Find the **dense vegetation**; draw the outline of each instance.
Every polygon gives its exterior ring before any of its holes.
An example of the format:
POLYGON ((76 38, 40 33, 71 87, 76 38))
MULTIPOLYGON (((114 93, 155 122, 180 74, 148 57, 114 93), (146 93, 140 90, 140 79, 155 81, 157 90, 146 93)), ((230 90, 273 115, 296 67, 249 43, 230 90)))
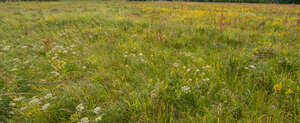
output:
POLYGON ((139 2, 61 1, 59 2, 10 2, 0 3, 0 122, 21 123, 39 123, 76 122, 80 123, 93 122, 216 122, 300 122, 300 30, 300 5, 260 4, 203 3, 165 2, 139 2))

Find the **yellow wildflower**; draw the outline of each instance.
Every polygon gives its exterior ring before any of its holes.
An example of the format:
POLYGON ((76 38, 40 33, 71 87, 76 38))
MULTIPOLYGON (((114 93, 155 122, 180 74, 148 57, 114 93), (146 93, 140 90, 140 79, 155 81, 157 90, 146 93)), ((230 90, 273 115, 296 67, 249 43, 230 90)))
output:
POLYGON ((284 93, 287 94, 292 94, 294 92, 290 89, 289 89, 284 93))
POLYGON ((282 87, 282 82, 279 83, 274 85, 273 88, 275 91, 276 92, 277 92, 281 91, 282 87))

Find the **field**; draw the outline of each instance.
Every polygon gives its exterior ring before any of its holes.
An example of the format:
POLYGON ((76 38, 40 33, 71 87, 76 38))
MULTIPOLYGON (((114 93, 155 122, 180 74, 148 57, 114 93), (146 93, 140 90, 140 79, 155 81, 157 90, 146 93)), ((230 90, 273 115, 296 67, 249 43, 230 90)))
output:
POLYGON ((23 122, 34 123, 41 123, 76 122, 80 123, 93 122, 197 122, 300 122, 300 5, 253 4, 213 3, 174 2, 76 1, 59 1, 55 2, 14 2, 0 3, 0 122, 19 123, 23 122))

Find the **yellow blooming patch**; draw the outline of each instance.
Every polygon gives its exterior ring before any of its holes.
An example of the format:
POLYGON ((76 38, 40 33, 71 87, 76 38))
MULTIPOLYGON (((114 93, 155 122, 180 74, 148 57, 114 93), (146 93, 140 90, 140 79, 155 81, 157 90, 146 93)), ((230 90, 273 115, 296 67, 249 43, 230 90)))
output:
POLYGON ((290 89, 289 89, 284 93, 287 94, 292 94, 294 92, 290 89))
POLYGON ((280 92, 282 89, 282 82, 278 83, 273 86, 274 91, 276 92, 280 92))

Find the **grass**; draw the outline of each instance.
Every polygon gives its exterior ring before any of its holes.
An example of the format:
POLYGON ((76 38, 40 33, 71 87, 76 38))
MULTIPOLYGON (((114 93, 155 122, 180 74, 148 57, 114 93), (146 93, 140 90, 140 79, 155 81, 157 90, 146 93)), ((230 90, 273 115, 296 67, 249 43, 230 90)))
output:
POLYGON ((68 1, 58 2, 16 2, 0 3, 0 122, 84 122, 88 120, 92 122, 108 122, 300 122, 300 99, 299 95, 300 87, 300 5, 248 4, 164 2, 68 1))

